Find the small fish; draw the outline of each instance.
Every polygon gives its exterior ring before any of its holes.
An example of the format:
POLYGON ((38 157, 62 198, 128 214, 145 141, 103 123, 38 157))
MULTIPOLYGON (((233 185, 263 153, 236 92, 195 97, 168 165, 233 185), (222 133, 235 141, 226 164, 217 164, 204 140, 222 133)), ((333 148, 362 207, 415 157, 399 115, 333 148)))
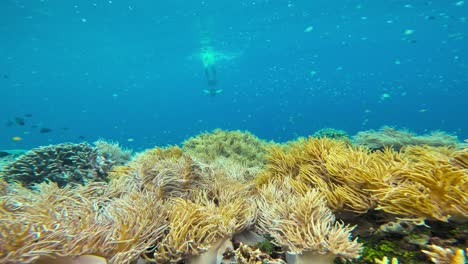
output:
POLYGON ((77 137, 79 138, 78 139, 82 140, 86 138, 85 137, 81 135, 77 137))
POLYGON ((52 129, 48 128, 41 128, 39 132, 42 133, 48 133, 52 132, 52 129))
POLYGON ((29 117, 28 118, 32 117, 32 114, 25 114, 25 117, 29 117))
POLYGON ((380 97, 380 100, 383 101, 388 99, 391 98, 391 94, 387 93, 383 93, 380 97))
POLYGON ((420 109, 419 111, 420 113, 424 113, 428 111, 428 109, 420 109))
POLYGON ((9 76, 5 74, 3 74, 3 78, 5 79, 9 79, 9 76))
POLYGON ((25 119, 21 117, 15 117, 15 122, 17 125, 24 126, 25 124, 25 119))
POLYGON ((303 32, 307 33, 313 31, 314 27, 313 29, 313 26, 309 26, 303 30, 305 31, 303 32))
POLYGON ((21 141, 22 139, 22 138, 18 136, 15 136, 11 138, 13 141, 21 141))
POLYGON ((67 131, 70 129, 67 127, 63 127, 62 130, 67 131))
POLYGON ((10 121, 8 121, 4 124, 8 127, 10 127, 14 125, 14 122, 10 121))

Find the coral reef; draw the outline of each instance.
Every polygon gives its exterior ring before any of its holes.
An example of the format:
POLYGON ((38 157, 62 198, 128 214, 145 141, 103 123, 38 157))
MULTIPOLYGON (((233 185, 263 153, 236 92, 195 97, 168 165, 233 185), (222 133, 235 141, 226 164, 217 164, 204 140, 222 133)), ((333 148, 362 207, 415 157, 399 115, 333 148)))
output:
POLYGON ((403 146, 414 145, 425 145, 437 147, 446 146, 456 147, 459 143, 457 137, 440 131, 436 131, 429 134, 419 136, 409 131, 403 130, 398 130, 394 128, 386 126, 377 131, 373 130, 359 132, 358 134, 353 137, 354 142, 358 145, 367 147, 372 150, 381 150, 387 147, 391 147, 397 150, 401 149, 403 146))
POLYGON ((317 131, 313 134, 313 137, 319 138, 323 138, 323 137, 340 140, 346 141, 347 143, 351 143, 350 137, 349 136, 347 132, 345 131, 332 128, 324 128, 317 131))
POLYGON ((268 144, 241 132, 216 131, 188 140, 186 146, 156 147, 137 154, 129 161, 131 154, 116 144, 100 140, 93 146, 86 144, 63 144, 33 149, 9 164, 0 179, 0 263, 61 264, 82 261, 116 264, 181 263, 191 264, 220 263, 321 263, 396 263, 417 264, 432 261, 439 263, 465 263, 465 250, 468 239, 468 153, 465 147, 404 144, 396 148, 382 147, 375 149, 350 144, 345 140, 310 137, 281 144, 268 144))
POLYGON ((261 140, 255 136, 248 132, 234 131, 226 131, 217 129, 210 133, 206 132, 194 137, 190 138, 183 142, 183 150, 199 160, 203 162, 208 163, 220 157, 224 157, 248 167, 262 167, 265 161, 264 158, 266 151, 267 142, 261 140))
POLYGON ((310 138, 291 143, 287 149, 276 147, 272 147, 268 156, 266 167, 255 180, 258 187, 272 180, 287 177, 293 178, 291 182, 298 192, 306 192, 311 188, 316 188, 325 196, 329 207, 336 212, 348 211, 358 213, 364 213, 371 209, 379 209, 392 214, 414 219, 434 219, 445 221, 451 219, 465 221, 468 214, 468 175, 466 169, 458 168, 466 163, 464 153, 447 147, 407 146, 398 151, 388 148, 382 150, 371 152, 367 149, 348 145, 341 141, 324 138, 319 139, 310 138))

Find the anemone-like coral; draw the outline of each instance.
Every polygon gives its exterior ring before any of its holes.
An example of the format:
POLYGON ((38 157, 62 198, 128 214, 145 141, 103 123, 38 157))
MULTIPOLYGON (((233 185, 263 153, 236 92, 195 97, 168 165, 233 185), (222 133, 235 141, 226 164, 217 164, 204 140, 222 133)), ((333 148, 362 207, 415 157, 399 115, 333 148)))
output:
MULTIPOLYGON (((107 141, 103 139, 99 139, 99 140, 93 143, 95 147, 99 158, 105 159, 99 163, 107 164, 109 168, 113 166, 117 166, 122 165, 126 163, 131 159, 132 151, 127 149, 123 149, 117 142, 107 141)), ((106 169, 107 171, 110 169, 106 169)))
POLYGON ((248 167, 262 167, 265 161, 264 158, 266 151, 267 142, 261 140, 255 136, 248 132, 234 131, 225 131, 217 129, 209 133, 203 133, 195 137, 187 139, 183 144, 183 150, 203 162, 207 163, 211 162, 220 157, 224 157, 248 167))
POLYGON ((351 259, 358 258, 362 249, 361 245, 355 240, 350 240, 352 227, 336 221, 332 211, 327 207, 323 196, 319 191, 312 189, 307 192, 302 194, 295 192, 288 182, 289 178, 284 180, 263 185, 259 190, 258 202, 259 212, 258 228, 264 233, 269 234, 277 244, 285 248, 289 255, 290 263, 332 263, 334 258, 351 259))
POLYGON ((6 165, 2 173, 7 182, 18 181, 27 186, 46 181, 56 182, 60 186, 64 186, 70 183, 78 183, 82 184, 91 181, 100 181, 105 179, 110 168, 115 165, 121 165, 128 157, 129 153, 120 150, 119 146, 115 144, 107 143, 103 141, 98 141, 96 147, 83 143, 77 144, 67 143, 36 148, 29 151, 22 155, 17 159, 6 165))
POLYGON ((181 198, 174 198, 170 203, 168 210, 169 214, 169 228, 167 234, 157 246, 154 256, 156 262, 161 263, 179 263, 183 260, 186 260, 208 251, 210 247, 229 235, 220 228, 219 216, 216 212, 214 206, 207 207, 181 198))
POLYGON ((438 147, 443 146, 447 146, 456 147, 459 143, 457 137, 440 131, 436 131, 426 135, 421 135, 419 136, 409 131, 396 129, 391 127, 383 127, 378 131, 372 130, 359 132, 358 134, 353 137, 354 142, 360 146, 364 146, 372 150, 377 150, 389 147, 399 150, 404 146, 413 145, 426 145, 438 147))
POLYGON ((342 141, 325 138, 318 139, 310 137, 290 144, 287 149, 276 147, 271 147, 267 160, 266 168, 255 180, 258 186, 273 179, 288 177, 294 179, 293 183, 298 187, 297 191, 307 192, 311 188, 315 188, 321 191, 325 195, 329 206, 334 210, 345 210, 363 213, 375 206, 375 202, 364 187, 372 176, 374 172, 370 173, 371 161, 369 152, 365 149, 353 147, 342 141))
POLYGON ((103 195, 107 186, 103 183, 91 183, 86 186, 80 186, 60 188, 54 183, 43 183, 35 186, 35 190, 31 190, 19 185, 12 186, 8 193, 2 197, 0 207, 0 263, 33 263, 38 260, 42 263, 49 263, 57 257, 76 257, 90 254, 106 258, 111 263, 128 263, 137 259, 160 240, 166 227, 166 212, 161 202, 147 192, 133 192, 118 198, 112 199, 103 195))
POLYGON ((198 188, 201 183, 202 170, 198 162, 194 161, 191 156, 184 154, 180 148, 176 147, 171 147, 167 148, 156 148, 148 150, 136 156, 128 165, 126 169, 127 176, 122 179, 124 181, 129 181, 139 189, 144 189, 151 192, 160 199, 166 199, 170 197, 183 197, 189 195, 191 191, 198 188))
POLYGON ((447 221, 451 219, 455 220, 466 221, 468 213, 468 172, 451 164, 451 155, 455 152, 447 148, 440 148, 413 146, 402 148, 403 152, 399 155, 401 159, 405 159, 404 165, 398 168, 389 176, 387 181, 380 180, 381 185, 371 190, 378 201, 378 209, 407 218, 422 219, 436 219, 440 221, 447 221))
MULTIPOLYGON (((428 250, 423 250, 423 254, 424 252, 430 260, 434 263, 441 264, 466 264, 466 261, 465 250, 461 249, 455 249, 455 250, 448 248, 444 248, 434 245, 430 245, 432 246, 428 246, 428 250)), ((466 250, 468 251, 468 247, 466 250)))
POLYGON ((350 146, 341 141, 324 138, 320 139, 310 138, 301 140, 290 144, 287 149, 272 147, 267 158, 268 162, 265 169, 255 180, 258 186, 273 180, 288 177, 293 178, 290 182, 298 192, 306 193, 310 188, 315 188, 322 192, 326 199, 329 207, 335 211, 350 211, 361 213, 377 208, 402 217, 416 219, 435 219, 443 221, 450 219, 465 219, 468 214, 468 174, 465 165, 465 151, 447 147, 407 146, 398 151, 388 148, 372 152, 364 148, 350 146))

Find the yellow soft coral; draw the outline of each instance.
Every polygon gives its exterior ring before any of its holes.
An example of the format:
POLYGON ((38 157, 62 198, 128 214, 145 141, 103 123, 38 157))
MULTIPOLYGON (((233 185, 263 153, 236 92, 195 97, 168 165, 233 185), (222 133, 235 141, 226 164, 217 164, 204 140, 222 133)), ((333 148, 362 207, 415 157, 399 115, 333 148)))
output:
POLYGON ((319 259, 324 260, 328 263, 331 263, 335 257, 346 259, 353 259, 358 257, 362 248, 360 244, 355 240, 350 239, 352 227, 343 224, 335 221, 335 217, 330 209, 325 205, 323 197, 319 191, 312 189, 304 194, 299 194, 290 188, 286 178, 284 183, 279 182, 263 185, 259 191, 258 203, 259 209, 259 214, 258 227, 261 231, 270 235, 275 239, 275 242, 284 247, 290 255, 290 258, 299 263, 313 263, 319 259), (311 262, 299 262, 305 258, 311 262))
POLYGON ((442 221, 447 221, 450 219, 465 219, 468 214, 468 175, 466 171, 453 166, 450 162, 450 154, 453 152, 445 148, 421 147, 410 147, 403 150, 403 158, 407 159, 406 165, 393 173, 391 181, 385 182, 381 181, 381 186, 372 190, 379 203, 378 208, 390 213, 402 216, 406 218, 425 218, 436 219, 442 221))

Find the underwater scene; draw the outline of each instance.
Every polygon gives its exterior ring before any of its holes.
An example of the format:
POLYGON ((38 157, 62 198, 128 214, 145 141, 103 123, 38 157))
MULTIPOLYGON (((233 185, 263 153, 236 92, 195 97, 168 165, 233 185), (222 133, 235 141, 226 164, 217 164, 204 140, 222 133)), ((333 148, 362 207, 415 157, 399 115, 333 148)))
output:
POLYGON ((312 264, 467 264, 468 235, 468 1, 446 0, 156 0, 0 0, 0 264, 312 264))

